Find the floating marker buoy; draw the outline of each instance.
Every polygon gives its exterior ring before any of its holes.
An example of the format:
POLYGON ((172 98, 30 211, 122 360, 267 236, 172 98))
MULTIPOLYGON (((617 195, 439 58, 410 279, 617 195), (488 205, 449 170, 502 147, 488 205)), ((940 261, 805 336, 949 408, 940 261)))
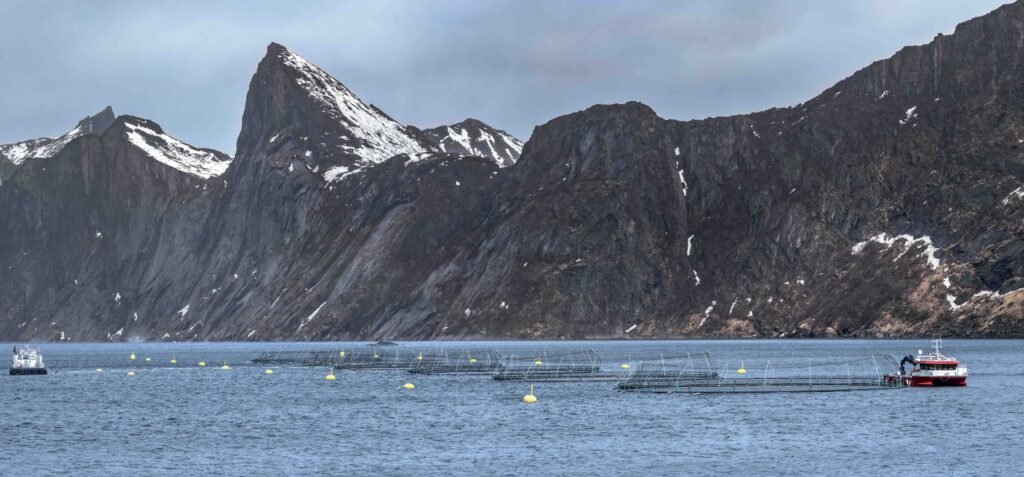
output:
POLYGON ((130 355, 130 360, 135 360, 136 358, 136 356, 134 352, 133 351, 130 355))
POLYGON ((96 371, 97 372, 101 372, 104 370, 101 368, 96 368, 95 372, 96 371))
POLYGON ((474 364, 478 362, 477 358, 471 358, 470 357, 469 362, 474 364))
POLYGON ((538 358, 534 361, 534 365, 541 365, 543 364, 541 359, 539 358, 538 358))
POLYGON ((129 371, 127 374, 127 376, 135 376, 135 372, 133 371, 129 371))
POLYGON ((149 362, 151 362, 151 358, 147 357, 143 360, 148 363, 149 362))
POLYGON ((411 383, 405 383, 403 386, 404 389, 414 389, 415 387, 415 385, 411 383))
POLYGON ((264 372, 264 373, 270 375, 268 374, 273 374, 273 370, 271 369, 266 369, 264 372))
POLYGON ((340 351, 339 354, 339 356, 343 358, 345 357, 345 353, 344 351, 340 351))
POLYGON ((377 354, 373 354, 372 358, 374 359, 378 359, 379 357, 379 355, 377 354))
POLYGON ((529 394, 523 396, 522 401, 525 403, 533 403, 537 402, 537 398, 534 394, 534 385, 531 384, 530 390, 529 394))
POLYGON ((225 361, 221 368, 223 370, 230 370, 231 368, 225 361))
POLYGON ((417 357, 418 362, 423 360, 423 356, 421 352, 417 357))
POLYGON ((171 361, 170 359, 170 364, 177 364, 177 361, 175 357, 172 357, 171 361))
POLYGON ((746 368, 745 370, 742 360, 740 368, 737 371, 738 374, 745 374, 747 373, 746 368))
POLYGON ((334 381, 336 380, 336 376, 333 374, 333 370, 329 372, 329 374, 324 378, 328 381, 334 381))
POLYGON ((624 363, 620 365, 621 370, 622 369, 629 369, 631 365, 624 363))
POLYGON ((205 365, 207 364, 203 361, 200 361, 198 364, 198 366, 203 367, 207 366, 205 365))

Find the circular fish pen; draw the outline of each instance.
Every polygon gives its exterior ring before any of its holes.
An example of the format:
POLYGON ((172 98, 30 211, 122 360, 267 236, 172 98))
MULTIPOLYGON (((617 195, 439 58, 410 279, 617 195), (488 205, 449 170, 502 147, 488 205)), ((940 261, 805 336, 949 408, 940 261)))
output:
POLYGON ((719 363, 712 357, 707 359, 708 366, 718 366, 717 371, 698 371, 694 369, 673 369, 665 363, 643 363, 616 384, 619 390, 631 392, 705 394, 795 392, 826 392, 895 389, 903 387, 902 380, 892 378, 899 366, 890 355, 873 354, 866 357, 777 359, 773 360, 740 359, 737 367, 719 363))
POLYGON ((539 351, 535 353, 524 353, 511 355, 503 357, 492 378, 500 381, 521 380, 528 380, 536 382, 581 381, 592 381, 615 380, 620 373, 612 373, 602 370, 597 354, 591 349, 584 350, 550 351, 539 351))
POLYGON ((501 356, 495 349, 457 349, 449 350, 444 348, 436 359, 418 360, 408 371, 413 374, 430 375, 452 374, 467 375, 490 375, 495 373, 501 361, 501 356))

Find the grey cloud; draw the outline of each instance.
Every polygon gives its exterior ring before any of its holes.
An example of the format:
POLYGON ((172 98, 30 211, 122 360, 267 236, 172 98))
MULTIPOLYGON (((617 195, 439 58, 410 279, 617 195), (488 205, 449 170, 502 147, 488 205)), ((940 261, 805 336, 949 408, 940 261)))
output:
POLYGON ((741 1, 437 1, 308 1, 302 2, 234 1, 75 2, 71 1, 0 1, 0 143, 59 133, 110 103, 118 113, 150 117, 183 141, 233 152, 249 78, 269 41, 278 41, 325 68, 356 92, 400 121, 426 127, 475 117, 526 139, 535 125, 596 103, 642 100, 664 116, 685 119, 747 112, 802 102, 874 60, 890 56, 902 46, 927 42, 939 31, 949 33, 957 23, 992 10, 1002 2, 990 0, 831 1, 791 0, 741 1))

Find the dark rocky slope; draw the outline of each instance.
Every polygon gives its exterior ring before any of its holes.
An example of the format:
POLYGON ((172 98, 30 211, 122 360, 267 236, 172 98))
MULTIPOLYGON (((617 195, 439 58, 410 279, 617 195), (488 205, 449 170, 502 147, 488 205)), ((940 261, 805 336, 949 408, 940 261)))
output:
POLYGON ((960 25, 955 32, 874 63, 802 105, 739 116, 685 122, 662 119, 641 103, 595 107, 555 119, 537 128, 512 166, 499 157, 473 157, 480 150, 449 150, 470 128, 421 130, 400 125, 315 67, 278 45, 270 46, 250 85, 236 156, 169 144, 156 124, 124 116, 102 134, 74 138, 48 161, 25 161, 0 188, 0 303, 11 313, 0 322, 3 339, 120 339, 256 339, 784 336, 1024 335, 1021 207, 1024 203, 1024 98, 1018 86, 1024 82, 1024 4, 1017 2, 960 25), (144 143, 127 139, 142 131, 144 143))

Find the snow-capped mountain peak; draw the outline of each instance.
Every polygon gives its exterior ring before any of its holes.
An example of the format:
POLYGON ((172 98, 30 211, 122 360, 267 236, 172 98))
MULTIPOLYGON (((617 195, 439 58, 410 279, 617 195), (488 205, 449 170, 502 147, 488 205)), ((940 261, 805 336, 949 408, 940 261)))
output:
POLYGON ((105 109, 95 115, 86 117, 79 121, 73 129, 57 137, 51 138, 39 138, 6 145, 0 145, 0 158, 5 158, 14 165, 19 165, 29 158, 48 158, 53 156, 74 139, 87 134, 102 134, 114 121, 114 114, 111 107, 107 105, 105 109))
POLYGON ((425 149, 424 144, 414 138, 405 127, 392 119, 375 107, 362 101, 340 82, 312 63, 283 47, 278 47, 276 53, 282 62, 296 73, 296 81, 314 101, 323 113, 340 123, 349 133, 339 135, 341 151, 360 156, 365 161, 377 163, 400 154, 414 154, 425 149))
POLYGON ((523 144, 520 140, 501 130, 496 129, 478 120, 470 118, 453 125, 441 126, 423 131, 424 135, 439 149, 443 152, 483 157, 493 160, 501 167, 511 166, 517 161, 521 153, 523 144))
POLYGON ((205 179, 218 176, 224 173, 230 164, 230 159, 219 156, 212 151, 193 147, 166 134, 156 125, 147 121, 135 118, 129 118, 124 121, 124 130, 129 142, 157 161, 180 171, 205 179))

